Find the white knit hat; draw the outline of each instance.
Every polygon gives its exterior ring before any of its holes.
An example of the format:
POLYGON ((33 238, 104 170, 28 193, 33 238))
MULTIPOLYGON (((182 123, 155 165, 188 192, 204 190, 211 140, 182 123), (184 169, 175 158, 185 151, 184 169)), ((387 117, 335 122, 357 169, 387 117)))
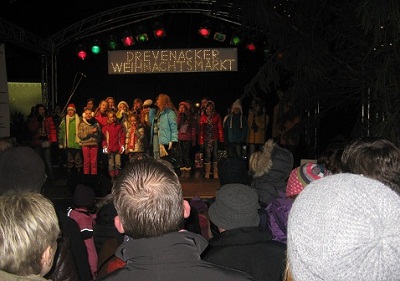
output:
POLYGON ((300 194, 295 201, 290 212, 288 224, 288 256, 291 273, 294 281, 333 280, 348 281, 399 280, 400 273, 400 197, 391 189, 378 181, 358 175, 350 174, 337 174, 311 182, 300 194))

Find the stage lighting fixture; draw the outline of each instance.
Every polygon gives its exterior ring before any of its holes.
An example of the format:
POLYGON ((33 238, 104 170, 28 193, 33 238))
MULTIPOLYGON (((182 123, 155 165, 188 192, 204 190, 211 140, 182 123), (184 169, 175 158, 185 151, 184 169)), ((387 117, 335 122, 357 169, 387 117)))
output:
POLYGON ((215 28, 216 32, 214 34, 213 39, 220 42, 224 42, 226 39, 227 35, 227 28, 224 24, 220 24, 215 28))
POLYGON ((129 31, 124 31, 122 37, 122 39, 121 39, 124 46, 127 47, 133 46, 135 43, 134 39, 132 35, 129 31))
POLYGON ((136 36, 136 41, 141 42, 145 42, 149 40, 147 33, 143 33, 136 36))
POLYGON ((87 53, 83 45, 79 44, 81 45, 78 45, 77 50, 77 55, 81 60, 85 60, 86 56, 87 58, 87 53))
POLYGON ((224 42, 226 38, 226 34, 219 32, 215 32, 215 35, 214 33, 213 39, 220 42, 224 42))
POLYGON ((199 34, 205 38, 208 38, 210 36, 211 32, 211 30, 204 27, 199 29, 199 34))
POLYGON ((235 35, 234 34, 231 38, 230 43, 231 45, 236 46, 240 45, 242 41, 240 37, 241 36, 235 35))
POLYGON ((110 50, 114 50, 117 49, 118 45, 117 40, 116 40, 114 35, 110 35, 109 37, 108 46, 110 50))
POLYGON ((153 25, 153 34, 155 38, 162 38, 166 36, 166 32, 162 24, 158 22, 155 22, 153 25))
POLYGON ((207 19, 204 19, 202 22, 198 31, 199 34, 205 38, 208 38, 210 36, 211 32, 211 21, 207 19))
POLYGON ((98 54, 101 52, 100 40, 96 39, 95 39, 91 48, 91 51, 92 53, 97 55, 98 54))
POLYGON ((135 32, 136 36, 135 37, 137 42, 145 42, 149 40, 148 35, 146 31, 146 30, 145 26, 141 25, 140 25, 136 27, 135 32))
POLYGON ((256 43, 250 42, 246 44, 246 49, 252 52, 255 52, 257 48, 255 44, 256 43))

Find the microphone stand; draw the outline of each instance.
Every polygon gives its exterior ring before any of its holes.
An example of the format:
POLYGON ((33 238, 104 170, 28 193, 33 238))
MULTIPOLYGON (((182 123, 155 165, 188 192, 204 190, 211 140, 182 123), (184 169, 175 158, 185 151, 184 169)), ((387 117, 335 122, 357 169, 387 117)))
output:
MULTIPOLYGON (((71 91, 70 95, 62 111, 63 116, 64 115, 67 107, 69 103, 76 91, 80 83, 84 76, 82 72, 81 74, 80 72, 81 76, 75 86, 71 91)), ((75 75, 75 79, 76 77, 79 72, 78 71, 75 75)))

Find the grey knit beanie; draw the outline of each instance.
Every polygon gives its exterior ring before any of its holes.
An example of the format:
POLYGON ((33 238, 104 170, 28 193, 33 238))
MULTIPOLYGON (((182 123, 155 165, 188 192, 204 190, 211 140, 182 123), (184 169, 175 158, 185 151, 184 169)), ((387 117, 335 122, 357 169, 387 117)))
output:
POLYGON ((242 184, 228 184, 221 187, 216 194, 216 200, 210 207, 208 213, 210 219, 216 226, 227 230, 242 227, 258 226, 260 222, 258 211, 259 207, 257 192, 249 186, 242 184))
POLYGON ((288 257, 291 273, 295 281, 332 280, 349 281, 400 280, 400 197, 388 187, 378 181, 358 175, 348 174, 337 174, 312 182, 303 190, 295 201, 289 214, 288 229, 288 257))

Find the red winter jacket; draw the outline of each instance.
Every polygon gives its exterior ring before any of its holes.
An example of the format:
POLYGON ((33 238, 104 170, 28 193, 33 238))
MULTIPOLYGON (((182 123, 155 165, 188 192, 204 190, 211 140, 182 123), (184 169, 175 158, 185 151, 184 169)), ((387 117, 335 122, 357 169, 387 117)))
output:
POLYGON ((39 123, 38 117, 34 116, 29 119, 28 123, 28 127, 30 131, 32 134, 32 146, 41 146, 42 142, 41 137, 41 133, 44 130, 47 137, 47 141, 51 143, 57 143, 57 131, 55 125, 51 116, 49 116, 45 117, 43 121, 39 123))
POLYGON ((116 123, 111 123, 106 125, 102 128, 103 136, 102 146, 103 148, 107 148, 109 153, 119 153, 121 147, 125 147, 125 138, 126 134, 121 124, 114 122, 116 123))
MULTIPOLYGON (((223 128, 221 116, 218 113, 214 112, 212 118, 212 140, 219 140, 219 142, 224 142, 223 128)), ((206 114, 202 114, 200 118, 199 131, 200 129, 199 136, 199 144, 201 145, 205 143, 207 136, 206 128, 207 126, 207 121, 208 117, 206 114)))

